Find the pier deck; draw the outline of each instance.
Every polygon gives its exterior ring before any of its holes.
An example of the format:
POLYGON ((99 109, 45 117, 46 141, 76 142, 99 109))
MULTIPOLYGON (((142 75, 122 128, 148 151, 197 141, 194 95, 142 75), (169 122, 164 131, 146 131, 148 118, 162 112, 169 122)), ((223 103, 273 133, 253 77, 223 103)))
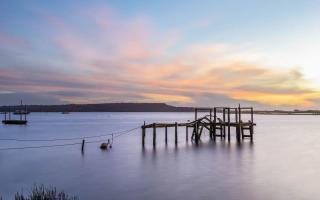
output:
POLYGON ((254 112, 252 107, 242 107, 240 106, 235 108, 225 107, 203 108, 195 108, 195 118, 192 122, 178 123, 179 122, 171 123, 157 123, 145 124, 141 126, 142 130, 142 145, 145 146, 146 129, 153 129, 153 146, 156 146, 156 134, 157 136, 156 128, 165 128, 165 142, 167 145, 168 139, 168 128, 175 127, 175 144, 178 144, 178 127, 186 127, 186 140, 188 141, 190 136, 191 141, 198 143, 201 138, 204 129, 208 130, 210 139, 215 140, 218 136, 222 139, 226 139, 231 140, 231 128, 235 128, 236 137, 238 142, 241 142, 243 139, 248 138, 252 141, 253 140, 254 128, 256 125, 253 120, 253 116, 254 112), (249 114, 251 120, 243 121, 243 114, 249 114), (210 113, 199 118, 198 117, 199 114, 206 112, 210 113), (192 133, 189 137, 188 131, 190 127, 192 129, 192 133), (233 117, 231 120, 231 115, 233 117))

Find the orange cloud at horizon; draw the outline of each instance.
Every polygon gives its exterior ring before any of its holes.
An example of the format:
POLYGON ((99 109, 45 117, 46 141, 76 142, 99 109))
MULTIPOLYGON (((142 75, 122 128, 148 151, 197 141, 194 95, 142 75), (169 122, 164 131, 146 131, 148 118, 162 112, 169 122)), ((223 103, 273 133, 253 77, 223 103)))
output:
POLYGON ((212 97, 219 97, 221 102, 217 102, 213 99, 212 104, 223 103, 228 100, 236 102, 240 101, 273 106, 296 106, 311 107, 320 106, 315 102, 320 96, 319 88, 313 88, 311 83, 298 68, 284 69, 265 66, 262 59, 255 60, 256 54, 250 57, 250 53, 245 54, 235 46, 230 44, 193 42, 181 44, 180 40, 187 34, 180 30, 167 30, 165 34, 158 30, 146 19, 139 17, 133 17, 128 20, 121 19, 109 9, 100 9, 85 16, 85 19, 93 23, 98 31, 93 37, 87 37, 65 21, 56 17, 48 21, 54 34, 52 40, 63 56, 62 63, 66 71, 42 69, 41 73, 33 68, 5 66, 4 70, 0 68, 0 91, 43 93, 48 94, 70 103, 82 103, 108 101, 163 102, 187 105, 204 105, 211 106, 205 100, 212 97))

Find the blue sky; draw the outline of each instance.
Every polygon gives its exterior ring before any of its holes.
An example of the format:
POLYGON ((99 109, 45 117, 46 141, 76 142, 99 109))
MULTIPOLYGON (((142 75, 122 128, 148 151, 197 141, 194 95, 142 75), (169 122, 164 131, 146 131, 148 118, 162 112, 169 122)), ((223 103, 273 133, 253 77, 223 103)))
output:
POLYGON ((47 1, 36 2, 26 1, 0 1, 0 68, 1 84, 0 88, 1 104, 5 104, 21 98, 30 99, 31 103, 85 103, 108 102, 163 102, 179 105, 201 105, 210 106, 224 102, 252 104, 263 107, 317 107, 320 87, 319 74, 320 60, 317 53, 320 49, 320 1, 209 1, 47 1))

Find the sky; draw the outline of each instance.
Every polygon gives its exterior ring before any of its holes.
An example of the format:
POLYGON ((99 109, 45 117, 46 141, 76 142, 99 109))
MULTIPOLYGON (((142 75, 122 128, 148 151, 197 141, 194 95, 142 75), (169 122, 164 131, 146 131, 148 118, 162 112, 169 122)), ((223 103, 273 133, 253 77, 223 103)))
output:
POLYGON ((291 0, 218 1, 214 0, 162 1, 143 0, 135 1, 124 0, 108 1, 27 1, 1 0, 0 5, 0 105, 8 105, 18 103, 21 98, 28 104, 106 103, 111 102, 162 102, 179 106, 229 106, 239 104, 274 109, 283 108, 320 109, 320 0, 297 1, 291 0))

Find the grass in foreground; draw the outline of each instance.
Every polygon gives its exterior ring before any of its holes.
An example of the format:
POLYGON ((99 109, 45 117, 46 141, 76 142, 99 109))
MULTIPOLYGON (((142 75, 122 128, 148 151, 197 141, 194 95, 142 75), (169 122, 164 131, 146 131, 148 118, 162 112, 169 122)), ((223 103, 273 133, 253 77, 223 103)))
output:
MULTIPOLYGON (((15 200, 78 200, 79 198, 75 196, 70 197, 65 193, 63 191, 59 192, 58 193, 55 187, 47 187, 43 185, 37 186, 38 185, 34 185, 31 190, 31 192, 27 195, 20 193, 19 192, 15 194, 15 200)), ((0 199, 1 200, 2 200, 1 196, 0 199)))

